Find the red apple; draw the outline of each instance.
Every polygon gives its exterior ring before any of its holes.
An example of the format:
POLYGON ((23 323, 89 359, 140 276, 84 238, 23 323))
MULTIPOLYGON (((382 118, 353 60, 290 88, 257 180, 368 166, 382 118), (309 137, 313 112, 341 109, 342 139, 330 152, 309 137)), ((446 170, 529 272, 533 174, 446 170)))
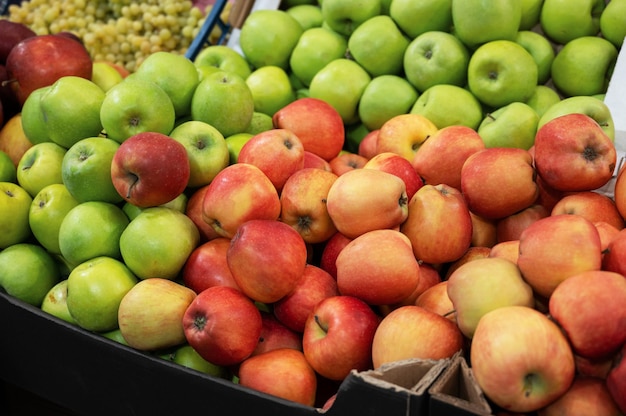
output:
POLYGON ((304 163, 303 168, 316 168, 332 172, 332 169, 328 161, 313 153, 305 150, 304 153, 304 163))
POLYGON ((353 170, 362 168, 367 163, 368 159, 358 154, 349 152, 342 152, 330 160, 329 162, 332 172, 339 176, 345 173, 353 170))
POLYGON ((592 222, 604 221, 619 229, 624 228, 624 219, 619 212, 613 199, 606 195, 591 191, 581 191, 568 194, 564 196, 556 203, 551 212, 552 215, 565 214, 575 214, 583 216, 592 222))
POLYGON ((622 274, 606 271, 599 270, 580 273, 569 277, 555 288, 549 300, 549 312, 553 319, 562 327, 570 342, 575 353, 588 358, 600 358, 615 354, 626 341, 626 279, 622 274))
POLYGON ((437 132, 438 128, 427 118, 419 114, 408 113, 395 116, 386 121, 379 130, 377 141, 376 153, 390 152, 399 154, 410 162, 412 162, 420 146, 437 132))
POLYGON ((371 368, 372 362, 372 340, 380 319, 364 301, 350 296, 333 296, 319 302, 306 321, 303 337, 303 349, 305 357, 318 374, 332 380, 343 380, 352 370, 363 371, 371 368))
POLYGON ((539 190, 537 199, 535 202, 536 204, 544 206, 547 211, 550 213, 556 204, 567 192, 562 191, 551 188, 545 181, 542 177, 538 175, 535 179, 539 190))
POLYGON ((415 301, 414 305, 436 313, 447 318, 456 323, 456 313, 447 291, 448 280, 444 280, 429 288, 419 295, 415 301))
POLYGON ((155 132, 143 132, 130 137, 119 146, 112 160, 111 173, 113 184, 118 193, 128 202, 142 208, 161 205, 173 200, 186 189, 190 174, 190 165, 185 147, 180 143, 166 135, 155 132))
POLYGON ((518 240, 513 240, 503 241, 493 246, 489 254, 490 257, 498 257, 507 259, 516 264, 518 260, 519 256, 519 246, 520 242, 518 238, 518 240))
POLYGON ((451 357, 463 348, 464 338, 457 325, 449 319, 419 306, 409 305, 396 309, 383 318, 379 325, 372 342, 372 357, 374 368, 378 368, 384 364, 399 360, 416 358, 437 360, 451 357))
POLYGON ((287 295, 296 287, 304 272, 307 261, 307 246, 299 233, 290 226, 277 220, 251 220, 242 224, 237 230, 231 241, 227 254, 227 263, 237 284, 244 293, 255 301, 266 303, 273 303, 287 295))
POLYGON ((457 189, 461 189, 461 168, 469 156, 485 148, 483 140, 474 129, 461 125, 452 125, 440 129, 427 139, 418 149, 412 161, 413 166, 425 183, 435 185, 443 183, 457 189))
POLYGON ((227 264, 227 252, 230 246, 230 239, 219 237, 206 242, 198 246, 192 251, 183 267, 182 274, 182 278, 185 285, 198 293, 210 287, 217 286, 227 286, 240 290, 227 264))
POLYGON ((563 415, 572 416, 585 416, 589 415, 600 416, 620 416, 620 411, 616 403, 611 396, 603 379, 592 377, 576 376, 573 382, 567 391, 561 396, 554 401, 543 408, 538 410, 537 416, 559 416, 563 415))
POLYGON ((369 160, 377 154, 377 141, 378 137, 379 129, 368 132, 359 143, 357 153, 362 156, 369 160))
POLYGON ((317 380, 316 375, 301 351, 289 348, 274 350, 253 356, 242 362, 238 370, 239 384, 257 391, 293 402, 308 406, 314 406, 317 388, 317 380))
POLYGON ((626 174, 626 170, 622 167, 617 174, 614 187, 614 200, 617 208, 622 218, 626 218, 626 174))
POLYGON ((618 273, 626 277, 626 229, 622 229, 610 240, 607 246, 603 251, 602 265, 602 269, 618 273))
POLYGON ((285 348, 289 348, 302 351, 302 338, 300 334, 290 329, 281 322, 272 314, 268 312, 261 311, 262 323, 262 328, 258 343, 254 351, 252 352, 251 357, 257 355, 273 350, 285 348))
POLYGON ((577 354, 574 354, 576 373, 581 376, 585 376, 598 378, 606 380, 607 377, 612 367, 614 360, 618 355, 618 354, 608 357, 604 357, 600 359, 596 359, 584 357, 577 354))
POLYGON ((533 288, 535 293, 548 299, 556 287, 566 279, 581 272, 600 269, 602 260, 601 244, 599 234, 593 223, 581 216, 564 214, 552 216, 537 220, 525 229, 520 236, 519 243, 519 254, 517 263, 525 279, 533 288))
POLYGON ((290 130, 284 129, 270 129, 257 134, 251 137, 243 146, 240 151, 237 159, 238 163, 247 163, 258 167, 270 180, 276 188, 279 193, 287 179, 295 172, 304 167, 304 147, 298 136, 290 130))
POLYGON ((470 246, 464 254, 459 258, 451 263, 447 264, 447 268, 445 272, 443 280, 447 280, 454 271, 463 265, 471 261, 484 258, 489 257, 491 251, 491 247, 475 246, 470 246))
POLYGON ((205 221, 203 217, 203 205, 204 197, 209 185, 207 184, 197 189, 193 190, 187 201, 185 208, 185 214, 194 222, 200 233, 202 243, 216 238, 221 237, 210 224, 205 221))
POLYGON ((626 413, 626 343, 625 343, 615 358, 613 366, 607 376, 606 383, 608 389, 611 395, 617 404, 622 413, 626 413))
POLYGON ((0 65, 5 65, 8 56, 13 47, 24 39, 36 36, 35 32, 25 24, 16 22, 6 19, 0 19, 0 31, 2 35, 0 38, 0 65))
POLYGON ((596 121, 588 115, 580 113, 571 113, 553 119, 539 128, 536 135, 534 145, 536 171, 550 187, 563 191, 590 191, 601 187, 607 183, 613 175, 617 159, 615 145, 596 121))
POLYGON ((485 218, 470 211, 470 215, 472 222, 472 236, 471 245, 477 247, 483 247, 490 248, 498 242, 497 237, 497 232, 496 221, 491 219, 485 218))
POLYGON ((321 254, 320 263, 320 267, 336 279, 337 274, 336 259, 340 252, 352 239, 339 232, 337 232, 326 241, 321 254))
POLYGON ((477 152, 467 158, 462 168, 461 175, 461 189, 467 201, 470 210, 476 214, 486 218, 500 219, 525 209, 534 203, 538 195, 538 189, 535 180, 535 171, 532 164, 532 157, 528 151, 520 148, 489 148, 477 152))
POLYGON ((460 191, 445 184, 425 185, 419 189, 409 203, 407 220, 401 225, 401 231, 408 236, 413 248, 414 255, 420 261, 432 264, 438 264, 454 261, 461 257, 470 246, 472 235, 472 222, 468 208, 464 198, 460 191))
POLYGON ((262 320, 260 312, 253 302, 240 291, 230 287, 222 286, 216 286, 207 289, 197 295, 185 312, 183 319, 183 325, 187 342, 206 360, 216 365, 229 366, 238 364, 251 355, 257 345, 262 328, 262 320))
POLYGON ((410 295, 398 302, 390 304, 378 306, 378 310, 382 316, 385 316, 393 310, 402 306, 415 304, 418 297, 428 289, 440 283, 442 280, 438 270, 431 265, 426 263, 421 263, 419 266, 419 278, 418 283, 414 291, 410 295))
POLYGON ((523 230, 539 219, 544 218, 550 215, 550 212, 542 205, 538 204, 534 204, 518 212, 505 217, 497 221, 496 227, 497 241, 502 242, 513 240, 518 240, 523 230))
POLYGON ((593 222, 600 236, 601 244, 601 249, 604 255, 608 248, 611 241, 618 235, 621 230, 610 224, 606 222, 602 221, 593 222))
POLYGON ((241 224, 252 219, 265 219, 278 220, 281 208, 279 196, 275 187, 266 175, 256 166, 243 163, 237 163, 228 166, 219 172, 210 184, 203 201, 203 217, 205 222, 209 223, 220 236, 232 238, 241 224))
POLYGON ((302 333, 304 329, 307 318, 319 302, 329 297, 339 295, 336 280, 330 274, 319 267, 308 263, 300 280, 294 289, 288 294, 273 304, 273 312, 277 319, 290 329, 302 333))
POLYGON ((338 155, 343 147, 345 139, 345 128, 341 116, 331 105, 322 100, 310 97, 305 97, 292 102, 276 112, 273 116, 274 127, 281 129, 288 129, 294 132, 301 140, 305 150, 309 151, 329 161, 338 155))
POLYGON ((281 221, 293 227, 307 243, 320 243, 329 239, 337 230, 328 212, 326 200, 330 189, 337 177, 334 173, 324 170, 312 168, 304 168, 293 173, 286 181, 280 194, 281 210, 281 221))
POLYGON ((51 85, 62 76, 76 76, 91 80, 92 73, 92 60, 88 52, 81 43, 68 37, 50 34, 29 37, 21 41, 13 47, 6 59, 6 66, 12 88, 22 105, 33 90, 46 86, 51 85))
POLYGON ((365 169, 375 169, 394 174, 404 181, 408 200, 410 200, 418 189, 423 186, 423 182, 421 178, 408 160, 397 154, 389 152, 384 152, 376 155, 369 159, 367 163, 362 167, 365 169))

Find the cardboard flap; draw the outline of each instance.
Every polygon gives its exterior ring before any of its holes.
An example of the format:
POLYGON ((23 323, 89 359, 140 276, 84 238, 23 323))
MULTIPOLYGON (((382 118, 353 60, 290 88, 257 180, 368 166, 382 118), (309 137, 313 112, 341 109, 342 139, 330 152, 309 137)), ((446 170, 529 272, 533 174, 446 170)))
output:
POLYGON ((483 393, 474 378, 472 372, 463 356, 459 354, 451 362, 429 390, 430 398, 429 407, 431 415, 463 416, 472 415, 492 415, 492 410, 483 393))

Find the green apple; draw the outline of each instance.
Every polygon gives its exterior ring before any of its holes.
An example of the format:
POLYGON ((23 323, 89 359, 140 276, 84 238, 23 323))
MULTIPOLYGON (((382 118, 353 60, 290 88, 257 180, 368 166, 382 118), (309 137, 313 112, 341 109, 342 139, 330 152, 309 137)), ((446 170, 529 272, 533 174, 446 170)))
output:
POLYGON ((538 69, 534 59, 526 49, 513 41, 505 40, 495 40, 483 44, 472 54, 468 67, 468 83, 469 89, 479 101, 489 107, 498 108, 515 101, 525 102, 532 94, 538 82, 538 69))
MULTIPOLYGON (((183 192, 176 197, 172 200, 159 206, 170 208, 178 211, 184 213, 186 209, 188 200, 188 196, 183 192)), ((134 205, 129 202, 125 202, 122 206, 122 210, 131 221, 145 209, 136 205, 134 205)))
POLYGON ((109 331, 102 332, 101 335, 106 338, 116 342, 123 345, 127 345, 128 347, 128 344, 121 333, 121 331, 118 327, 114 329, 109 331))
POLYGON ((105 256, 121 260, 120 245, 120 237, 129 223, 129 219, 119 206, 107 202, 97 201, 87 201, 79 204, 68 212, 62 220, 59 230, 59 247, 62 255, 70 264, 75 266, 96 257, 105 256))
POLYGON ((360 1, 334 0, 324 0, 321 4, 322 14, 326 25, 336 32, 345 36, 350 36, 355 29, 370 18, 380 15, 381 9, 381 0, 364 0, 360 1))
POLYGON ((173 104, 176 118, 191 114, 191 101, 194 92, 200 80, 199 75, 194 62, 179 53, 167 51, 158 51, 147 56, 133 74, 138 77, 145 80, 154 82, 158 85, 166 92, 173 104))
POLYGON ((243 56, 233 49, 224 45, 209 45, 198 53, 193 64, 203 72, 206 68, 212 68, 205 74, 218 70, 222 70, 228 72, 233 72, 245 80, 251 72, 250 65, 243 56))
POLYGON ((248 127, 245 132, 255 135, 256 134, 273 129, 274 128, 273 123, 272 116, 262 112, 255 111, 253 114, 252 119, 248 127))
POLYGON ((213 126, 225 137, 245 131, 250 124, 254 110, 254 99, 250 90, 244 79, 232 72, 219 71, 209 75, 199 83, 193 96, 191 112, 193 120, 205 122, 213 126))
POLYGON ((626 36, 626 0, 611 0, 606 6, 600 17, 600 29, 603 37, 611 42, 617 48, 621 48, 626 36))
POLYGON ((539 25, 541 11, 544 0, 521 0, 522 9, 521 14, 521 19, 520 23, 519 30, 530 30, 534 28, 538 23, 539 25))
POLYGON ((418 91, 422 92, 434 85, 441 84, 449 84, 464 87, 467 81, 467 72, 470 56, 468 49, 460 40, 448 32, 436 31, 429 31, 417 36, 411 41, 405 52, 403 59, 403 65, 405 76, 418 91))
POLYGON ((340 115, 346 125, 352 124, 358 122, 358 105, 363 92, 371 80, 371 77, 365 69, 356 62, 345 58, 341 58, 332 61, 319 71, 312 80, 309 89, 310 97, 320 99, 330 104, 340 115))
POLYGON ((49 184, 58 183, 62 183, 62 162, 67 149, 53 142, 45 142, 34 145, 24 153, 18 164, 16 174, 18 183, 33 197, 42 189, 49 184))
POLYGON ((11 182, 0 182, 0 249, 4 249, 14 244, 24 242, 32 235, 28 220, 32 198, 28 192, 18 184, 11 182))
POLYGON ((534 31, 527 30, 525 31, 519 31, 514 41, 524 47, 531 55, 537 64, 538 71, 537 84, 545 84, 549 79, 551 75, 551 68, 555 55, 555 49, 548 39, 544 36, 534 31))
POLYGON ((280 67, 273 65, 269 65, 255 69, 248 77, 245 81, 249 88, 253 98, 254 104, 254 111, 273 116, 275 112, 295 100, 295 93, 293 89, 288 75, 286 71, 280 67))
POLYGON ((392 0, 389 9, 389 15, 410 39, 414 39, 424 33, 432 31, 450 32, 452 25, 452 12, 451 10, 452 0, 423 0, 419 1, 409 0, 392 0))
POLYGON ((526 102, 529 106, 535 110, 539 117, 543 116, 546 110, 561 100, 561 98, 557 92, 552 88, 548 86, 544 85, 537 85, 534 92, 531 96, 526 102))
POLYGON ((615 141, 615 124, 609 107, 601 100, 597 98, 589 96, 576 96, 563 99, 549 107, 540 118, 537 128, 541 128, 544 124, 553 119, 560 116, 572 113, 580 113, 585 114, 594 119, 611 139, 615 141))
POLYGON ((178 126, 170 133, 170 137, 178 141, 184 145, 187 151, 190 165, 190 174, 188 186, 193 188, 202 186, 210 183, 220 170, 229 165, 229 157, 228 148, 224 137, 216 128, 209 124, 201 121, 192 120, 183 123, 178 126))
POLYGON ((32 92, 25 101, 21 110, 21 122, 24 135, 25 135, 32 144, 47 142, 51 142, 46 123, 44 119, 44 114, 41 108, 41 98, 52 86, 46 86, 37 89, 32 92))
POLYGON ((303 83, 305 87, 308 87, 316 73, 333 60, 345 57, 348 45, 346 37, 326 28, 320 27, 309 29, 303 32, 292 52, 290 59, 290 68, 292 73, 303 83))
POLYGON ((605 6, 605 0, 544 0, 540 15, 540 21, 543 32, 553 41, 560 44, 565 44, 574 39, 585 36, 593 36, 597 35, 600 29, 600 18, 605 6))
POLYGON ((80 202, 93 201, 100 201, 114 203, 122 202, 123 198, 114 187, 110 174, 113 157, 120 145, 117 141, 102 137, 90 137, 79 141, 67 150, 62 161, 62 178, 65 185, 74 198, 80 202))
POLYGON ((136 277, 122 261, 108 257, 98 257, 80 264, 73 269, 67 279, 67 308, 78 326, 89 331, 102 332, 112 331, 118 327, 118 310, 122 299, 138 281, 136 277))
POLYGON ((618 49, 609 41, 599 36, 583 36, 570 41, 556 54, 551 70, 552 81, 557 89, 566 96, 579 96, 605 93, 612 75, 618 55, 618 49))
POLYGON ((202 358, 194 348, 187 344, 177 347, 171 355, 172 362, 215 377, 222 378, 226 378, 229 373, 225 367, 214 364, 202 358))
POLYGON ((239 41, 242 52, 253 68, 259 68, 264 66, 273 65, 280 67, 286 70, 288 69, 290 55, 303 31, 302 27, 298 21, 284 10, 276 9, 256 9, 249 14, 241 28, 239 41))
POLYGON ((491 41, 500 40, 506 40, 513 41, 519 29, 522 15, 522 6, 520 0, 496 0, 487 2, 482 0, 452 0, 451 12, 455 35, 465 44, 472 49, 491 41))
POLYGON ((41 305, 41 310, 45 312, 69 323, 75 324, 75 320, 71 315, 67 306, 67 279, 65 279, 60 281, 51 288, 45 296, 41 305))
POLYGON ((47 185, 33 199, 30 207, 28 221, 33 235, 44 248, 51 253, 56 254, 61 254, 59 243, 59 230, 62 222, 68 212, 79 204, 69 191, 64 183, 47 185))
POLYGON ((395 75, 382 75, 372 79, 365 89, 360 100, 358 110, 359 118, 369 131, 378 129, 388 120, 394 116, 401 114, 405 114, 410 111, 418 97, 418 93, 414 87, 405 78, 395 75))
POLYGON ((381 75, 398 75, 402 73, 404 53, 409 44, 409 40, 401 31, 391 17, 384 15, 379 15, 371 18, 361 24, 353 31, 348 40, 348 49, 351 57, 365 69, 371 76, 375 77, 381 75))
POLYGON ((123 78, 122 74, 111 65, 106 62, 102 61, 94 61, 92 65, 92 74, 91 81, 97 85, 105 92, 107 91, 115 85, 122 82, 123 78))
POLYGON ((440 129, 447 126, 454 125, 462 125, 476 129, 483 119, 483 110, 481 105, 477 98, 468 90, 458 86, 445 84, 438 84, 431 87, 421 94, 411 109, 410 113, 422 115, 431 121, 440 129))
POLYGON ((179 211, 165 207, 153 207, 145 209, 130 222, 120 237, 120 248, 123 260, 128 267, 138 278, 143 279, 154 277, 169 279, 175 279, 178 275, 190 254, 197 245, 200 238, 199 231, 191 219, 179 211))
POLYGON ((42 247, 36 244, 24 243, 18 243, 4 249, 0 253, 0 285, 9 295, 33 306, 40 307, 47 293, 61 279, 58 267, 53 257, 42 247))
POLYGON ((16 167, 13 162, 9 155, 5 151, 0 150, 0 182, 17 182, 17 174, 16 167))
POLYGON ((76 76, 65 76, 58 79, 40 98, 40 108, 43 114, 48 136, 51 141, 67 149, 81 139, 99 135, 103 128, 100 118, 100 110, 106 94, 98 85, 87 79, 76 76))
POLYGON ((287 14, 291 15, 301 26, 305 30, 315 27, 321 27, 322 23, 324 19, 322 13, 320 5, 310 4, 301 4, 286 9, 287 14))
POLYGON ((111 88, 106 94, 100 109, 100 118, 107 137, 120 143, 132 136, 139 133, 148 131, 169 134, 175 124, 175 108, 167 93, 155 82, 136 77, 132 74, 128 76, 120 83, 111 88))
POLYGON ((479 126, 477 131, 483 140, 486 148, 499 147, 507 147, 520 148, 526 150, 530 149, 534 143, 539 117, 537 113, 533 108, 526 104, 521 102, 513 102, 486 115, 486 116, 479 126))
POLYGON ((237 163, 239 153, 244 144, 255 134, 245 132, 234 134, 225 138, 229 154, 229 164, 237 163))

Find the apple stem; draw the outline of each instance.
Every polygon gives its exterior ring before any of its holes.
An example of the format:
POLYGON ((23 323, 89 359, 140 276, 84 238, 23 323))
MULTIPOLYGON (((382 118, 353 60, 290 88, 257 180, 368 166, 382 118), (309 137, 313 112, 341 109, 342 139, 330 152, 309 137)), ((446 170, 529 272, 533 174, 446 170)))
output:
POLYGON ((327 326, 326 326, 321 323, 318 315, 315 315, 314 317, 315 321, 320 328, 326 333, 328 330, 327 326))
POLYGON ((17 79, 10 79, 2 81, 1 85, 3 86, 1 87, 4 87, 12 83, 17 82, 17 79))
POLYGON ((132 175, 134 179, 132 183, 129 187, 127 192, 126 199, 130 199, 131 197, 131 193, 135 186, 138 182, 139 181, 139 177, 135 174, 131 172, 130 171, 129 175, 132 175))
POLYGON ((524 381, 524 395, 525 397, 529 397, 532 393, 533 379, 534 379, 536 375, 534 373, 530 373, 525 376, 524 381))

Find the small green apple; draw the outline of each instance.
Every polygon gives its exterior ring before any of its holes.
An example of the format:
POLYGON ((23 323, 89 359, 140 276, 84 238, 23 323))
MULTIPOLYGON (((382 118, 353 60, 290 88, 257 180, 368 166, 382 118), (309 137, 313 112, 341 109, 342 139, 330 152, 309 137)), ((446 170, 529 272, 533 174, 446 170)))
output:
POLYGON ((600 29, 600 18, 605 6, 605 0, 544 0, 540 15, 540 21, 542 30, 549 38, 555 42, 563 45, 576 38, 586 36, 593 36, 597 35, 600 29))
POLYGON ((540 118, 537 128, 541 128, 544 124, 553 119, 560 116, 572 113, 582 113, 594 119, 611 139, 615 141, 615 125, 612 114, 608 106, 600 99, 590 96, 576 96, 563 99, 549 107, 540 118))
POLYGON ((324 19, 324 23, 334 31, 345 36, 350 36, 357 27, 371 18, 380 15, 381 9, 381 0, 365 0, 356 2, 343 0, 324 0, 321 4, 322 14, 324 19))
POLYGON ((320 5, 310 4, 302 4, 291 7, 286 9, 287 14, 291 15, 301 26, 305 30, 315 27, 321 27, 323 21, 323 17, 320 5))
POLYGON ((216 70, 222 70, 228 72, 233 72, 245 80, 251 72, 250 65, 243 56, 233 49, 224 45, 209 45, 201 50, 194 60, 194 65, 203 72, 207 68, 211 68, 205 72, 205 75, 216 70))
POLYGON ((91 81, 97 85, 105 92, 123 80, 122 74, 111 65, 106 62, 102 61, 94 61, 92 65, 92 74, 91 81))
POLYGON ((119 240, 123 232, 129 223, 129 219, 118 205, 100 201, 87 201, 79 204, 68 212, 61 223, 59 230, 59 246, 62 256, 71 264, 75 266, 96 257, 105 256, 121 260, 120 244, 119 240))
POLYGON ((618 50, 610 41, 598 36, 583 36, 572 40, 562 47, 555 57, 551 69, 552 81, 557 89, 566 96, 587 96, 605 93, 612 75, 617 60, 618 50))
POLYGON ((49 252, 55 254, 61 254, 59 243, 59 230, 62 222, 68 212, 79 204, 69 191, 64 183, 47 185, 33 199, 30 207, 28 220, 32 233, 39 243, 49 252))
POLYGON ((73 269, 67 279, 67 308, 78 326, 89 331, 106 332, 116 329, 118 325, 118 311, 122 298, 139 281, 124 263, 116 259, 105 257, 98 257, 80 264, 73 269))
POLYGON ((611 0, 606 6, 600 17, 600 29, 603 37, 611 42, 617 48, 621 48, 626 36, 626 0, 611 0))
POLYGON ((69 312, 67 305, 67 278, 59 282, 50 289, 44 298, 41 305, 41 310, 45 312, 69 323, 75 324, 75 321, 69 312))
POLYGON ((5 151, 0 150, 0 182, 12 182, 16 183, 17 179, 17 174, 16 167, 13 163, 9 155, 5 151))
POLYGON ((552 88, 548 86, 544 85, 537 85, 534 92, 531 96, 526 102, 529 106, 535 110, 540 118, 544 114, 547 109, 561 100, 561 98, 557 92, 552 88))
POLYGON ((121 82, 113 87, 107 92, 100 109, 100 118, 107 137, 121 143, 135 134, 148 131, 169 134, 175 124, 175 108, 167 93, 155 82, 136 77, 132 73, 121 82))
POLYGON ((519 29, 522 15, 522 5, 520 0, 499 0, 486 2, 482 0, 453 0, 451 8, 454 33, 462 42, 472 49, 491 41, 500 40, 506 40, 513 41, 519 29))
POLYGON ((186 344, 175 349, 175 350, 172 354, 171 360, 175 363, 212 376, 220 378, 225 378, 229 373, 225 367, 216 365, 202 358, 194 348, 187 344, 186 344))
POLYGON ((539 23, 541 10, 544 0, 521 0, 522 8, 522 14, 520 23, 519 30, 523 31, 532 29, 539 23))
POLYGON ((476 129, 483 119, 483 110, 481 105, 477 98, 468 90, 458 86, 445 84, 438 84, 430 87, 420 95, 411 109, 409 113, 419 114, 427 118, 440 129, 452 125, 462 125, 476 129))
POLYGON ((389 15, 410 39, 414 39, 424 33, 432 31, 450 32, 452 25, 452 12, 451 10, 452 0, 423 0, 419 1, 409 0, 392 0, 389 9, 389 15))
POLYGON ((18 183, 33 197, 42 189, 46 186, 55 183, 62 183, 62 162, 67 149, 53 142, 45 142, 34 145, 24 153, 18 164, 16 174, 18 183))
POLYGON ((167 94, 173 103, 176 117, 180 117, 191 114, 191 101, 194 92, 200 80, 199 74, 193 61, 178 53, 166 51, 158 51, 147 56, 146 58, 136 70, 134 74, 140 78, 154 82, 162 88, 167 94))
POLYGON ((365 69, 356 62, 345 58, 341 58, 332 61, 319 71, 312 80, 309 89, 310 97, 320 99, 330 104, 340 115, 346 125, 352 124, 358 121, 358 105, 363 92, 371 80, 371 77, 365 69))
POLYGON ((67 149, 81 139, 99 135, 103 129, 100 117, 100 109, 105 97, 105 92, 94 82, 78 76, 65 76, 58 79, 40 98, 40 108, 43 114, 48 136, 51 141, 67 149))
POLYGON ((515 40, 515 42, 524 47, 531 55, 537 64, 538 70, 538 75, 537 80, 538 84, 544 84, 549 80, 551 68, 556 53, 554 47, 546 37, 534 31, 526 30, 528 31, 519 31, 515 40))
POLYGON ((477 131, 483 140, 486 148, 499 147, 507 147, 520 148, 526 150, 530 149, 534 143, 539 117, 536 111, 527 104, 519 102, 513 102, 486 115, 486 116, 479 126, 477 131))
POLYGON ((47 86, 36 89, 32 92, 25 101, 21 110, 21 122, 24 134, 32 144, 36 144, 51 141, 45 121, 43 112, 41 109, 41 98, 52 86, 47 86))
POLYGON ((59 269, 53 257, 42 247, 36 244, 24 243, 18 243, 6 248, 0 252, 0 286, 10 295, 33 306, 40 307, 46 295, 55 284, 61 280, 59 269))
POLYGON ((280 67, 286 70, 288 69, 290 55, 303 31, 302 27, 298 21, 284 10, 276 9, 256 9, 249 14, 241 28, 239 41, 242 52, 253 68, 259 68, 264 66, 273 65, 280 67))
POLYGON ((213 126, 225 137, 245 131, 250 124, 254 110, 254 99, 250 90, 244 79, 232 72, 218 71, 204 78, 198 85, 193 95, 191 112, 193 120, 205 122, 213 126))
POLYGON ((292 88, 290 79, 286 71, 280 67, 273 65, 269 65, 255 69, 248 77, 245 81, 249 88, 253 98, 254 104, 254 111, 273 116, 275 112, 295 100, 295 93, 292 88))
POLYGON ((434 85, 441 84, 449 84, 464 87, 467 82, 467 72, 470 56, 468 49, 460 40, 450 33, 439 31, 429 31, 418 36, 411 41, 404 54, 403 65, 405 76, 418 91, 422 92, 434 85))
POLYGON ((469 89, 481 103, 493 108, 498 108, 515 101, 525 102, 533 93, 538 80, 538 69, 534 59, 524 47, 512 41, 506 40, 495 40, 483 44, 472 54, 468 67, 468 83, 469 89))
MULTIPOLYGON (((160 206, 170 208, 184 213, 186 209, 188 200, 188 196, 183 192, 176 197, 172 200, 160 206)), ((122 210, 131 221, 145 209, 136 205, 134 205, 129 202, 125 202, 122 206, 122 210)))
POLYGON ((391 17, 384 15, 379 15, 371 18, 361 24, 353 31, 348 40, 348 50, 353 59, 358 63, 373 77, 384 75, 398 75, 402 73, 403 67, 403 60, 405 51, 409 44, 409 40, 401 31, 391 17))
POLYGON ((358 110, 360 120, 370 131, 378 129, 388 120, 394 116, 407 113, 411 109, 418 97, 418 93, 414 87, 403 77, 395 75, 382 75, 372 79, 365 89, 360 100, 358 110))
POLYGON ((308 87, 316 73, 333 60, 337 59, 344 58, 348 47, 347 38, 327 28, 320 27, 305 30, 299 39, 290 56, 290 68, 292 73, 303 83, 305 87, 308 87))
POLYGON ((202 186, 210 183, 220 170, 229 165, 229 157, 228 148, 223 135, 214 127, 207 123, 200 121, 192 120, 183 123, 178 126, 170 133, 170 137, 178 141, 184 145, 187 150, 190 166, 190 174, 188 186, 193 188, 202 186))
POLYGON ((14 244, 24 242, 32 235, 28 220, 32 198, 28 192, 18 184, 11 182, 0 182, 0 249, 4 249, 14 244))
POLYGON ((262 132, 270 130, 274 128, 273 123, 272 116, 262 112, 254 111, 252 119, 250 124, 246 130, 246 132, 254 135, 262 132))
POLYGON ((99 201, 115 203, 121 202, 123 199, 113 185, 110 173, 113 157, 120 145, 117 141, 102 137, 91 137, 80 140, 67 150, 62 161, 62 176, 63 182, 74 198, 80 202, 93 201, 99 201))
POLYGON ((128 344, 121 333, 121 331, 119 328, 115 328, 115 329, 101 333, 104 337, 111 340, 123 345, 128 345, 128 344))
POLYGON ((228 148, 229 156, 229 164, 237 163, 239 153, 244 144, 254 135, 251 133, 243 132, 241 133, 237 133, 227 137, 225 139, 228 148))

